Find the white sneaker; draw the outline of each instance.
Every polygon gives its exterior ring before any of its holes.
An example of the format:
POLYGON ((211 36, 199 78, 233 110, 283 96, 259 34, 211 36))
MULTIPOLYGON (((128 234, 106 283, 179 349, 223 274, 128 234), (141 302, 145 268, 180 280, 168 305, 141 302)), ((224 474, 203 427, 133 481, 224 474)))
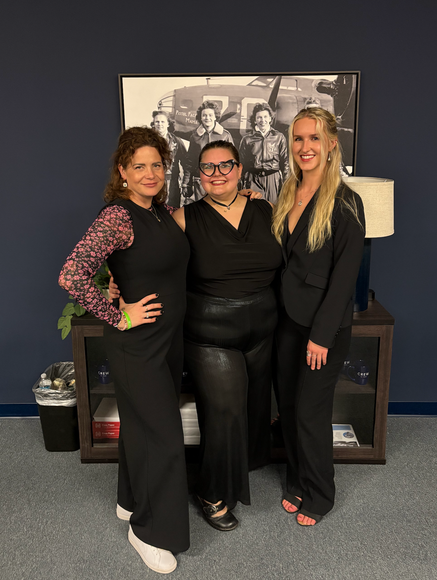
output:
POLYGON ((125 521, 129 521, 131 516, 133 512, 123 509, 118 503, 116 509, 116 514, 118 518, 125 521))
POLYGON ((131 544, 139 554, 147 566, 154 571, 159 573, 166 574, 170 573, 176 569, 177 565, 177 561, 173 554, 169 551, 152 546, 140 540, 133 532, 131 526, 129 526, 128 539, 131 544))

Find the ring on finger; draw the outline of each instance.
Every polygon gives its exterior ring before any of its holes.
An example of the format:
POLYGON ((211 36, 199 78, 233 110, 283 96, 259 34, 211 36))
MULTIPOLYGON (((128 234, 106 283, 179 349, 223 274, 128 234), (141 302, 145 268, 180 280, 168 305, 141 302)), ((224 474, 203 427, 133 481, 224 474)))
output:
POLYGON ((312 358, 316 358, 317 356, 317 355, 313 353, 312 356, 312 358))
POLYGON ((311 355, 310 351, 306 351, 306 356, 308 357, 312 356, 311 355))
POLYGON ((146 314, 145 318, 148 319, 149 317, 149 315, 147 311, 146 314))

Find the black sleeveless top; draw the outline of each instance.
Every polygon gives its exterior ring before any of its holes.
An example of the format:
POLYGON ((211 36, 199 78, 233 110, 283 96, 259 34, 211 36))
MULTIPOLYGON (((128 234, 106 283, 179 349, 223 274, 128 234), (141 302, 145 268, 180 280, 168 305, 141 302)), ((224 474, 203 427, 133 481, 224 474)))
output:
POLYGON ((272 209, 269 203, 264 200, 247 201, 237 230, 203 199, 197 202, 184 207, 186 226, 185 232, 191 247, 191 256, 188 269, 187 287, 189 291, 224 298, 241 298, 262 291, 271 285, 282 262, 282 249, 271 232, 271 223, 272 209))
POLYGON ((136 302, 148 294, 159 293, 160 297, 177 292, 185 292, 186 286, 186 269, 190 251, 186 237, 169 213, 163 206, 153 204, 160 221, 148 210, 129 200, 118 200, 112 203, 121 206, 128 210, 132 219, 134 235, 134 242, 129 248, 113 252, 107 259, 109 268, 117 283, 124 300, 128 303, 136 302))

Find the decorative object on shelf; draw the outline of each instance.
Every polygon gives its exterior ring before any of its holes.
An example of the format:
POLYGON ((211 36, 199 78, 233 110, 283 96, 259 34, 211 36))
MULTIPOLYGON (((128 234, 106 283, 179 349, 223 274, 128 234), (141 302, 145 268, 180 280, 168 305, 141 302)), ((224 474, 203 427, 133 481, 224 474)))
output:
MULTIPOLYGON (((82 316, 87 312, 80 304, 74 302, 74 298, 69 295, 70 301, 65 305, 61 316, 58 320, 57 325, 58 330, 61 330, 61 337, 63 341, 67 337, 71 330, 71 320, 73 315, 82 316)), ((104 262, 93 278, 94 282, 107 300, 109 296, 109 281, 110 279, 108 265, 104 262)))
POLYGON ((369 367, 365 360, 360 359, 349 365, 347 369, 347 374, 348 378, 354 382, 359 385, 366 385, 368 381, 370 372, 369 367))
POLYGON ((391 179, 368 177, 344 177, 343 180, 351 189, 360 195, 364 205, 366 224, 366 235, 363 256, 357 282, 355 293, 355 300, 354 311, 363 311, 367 309, 368 305, 371 249, 371 238, 377 238, 391 236, 394 232, 394 181, 391 179))
POLYGON ((108 384, 111 382, 110 375, 109 362, 107 358, 103 363, 98 366, 98 372, 97 370, 98 378, 99 382, 102 384, 108 384))
POLYGON ((351 364, 351 356, 349 352, 348 354, 344 361, 343 367, 341 373, 347 376, 347 372, 349 367, 351 364))

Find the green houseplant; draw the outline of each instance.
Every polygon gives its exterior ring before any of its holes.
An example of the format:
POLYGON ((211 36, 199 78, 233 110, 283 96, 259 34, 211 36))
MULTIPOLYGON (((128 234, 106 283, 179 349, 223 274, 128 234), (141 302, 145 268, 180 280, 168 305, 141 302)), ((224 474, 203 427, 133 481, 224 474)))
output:
MULTIPOLYGON (((57 323, 57 327, 61 332, 62 341, 67 337, 71 330, 71 320, 73 315, 80 316, 84 315, 87 311, 81 305, 76 302, 70 294, 69 298, 70 300, 65 306, 62 312, 62 314, 57 323)), ((102 292, 108 290, 110 277, 107 265, 105 261, 93 278, 96 285, 102 292)))

